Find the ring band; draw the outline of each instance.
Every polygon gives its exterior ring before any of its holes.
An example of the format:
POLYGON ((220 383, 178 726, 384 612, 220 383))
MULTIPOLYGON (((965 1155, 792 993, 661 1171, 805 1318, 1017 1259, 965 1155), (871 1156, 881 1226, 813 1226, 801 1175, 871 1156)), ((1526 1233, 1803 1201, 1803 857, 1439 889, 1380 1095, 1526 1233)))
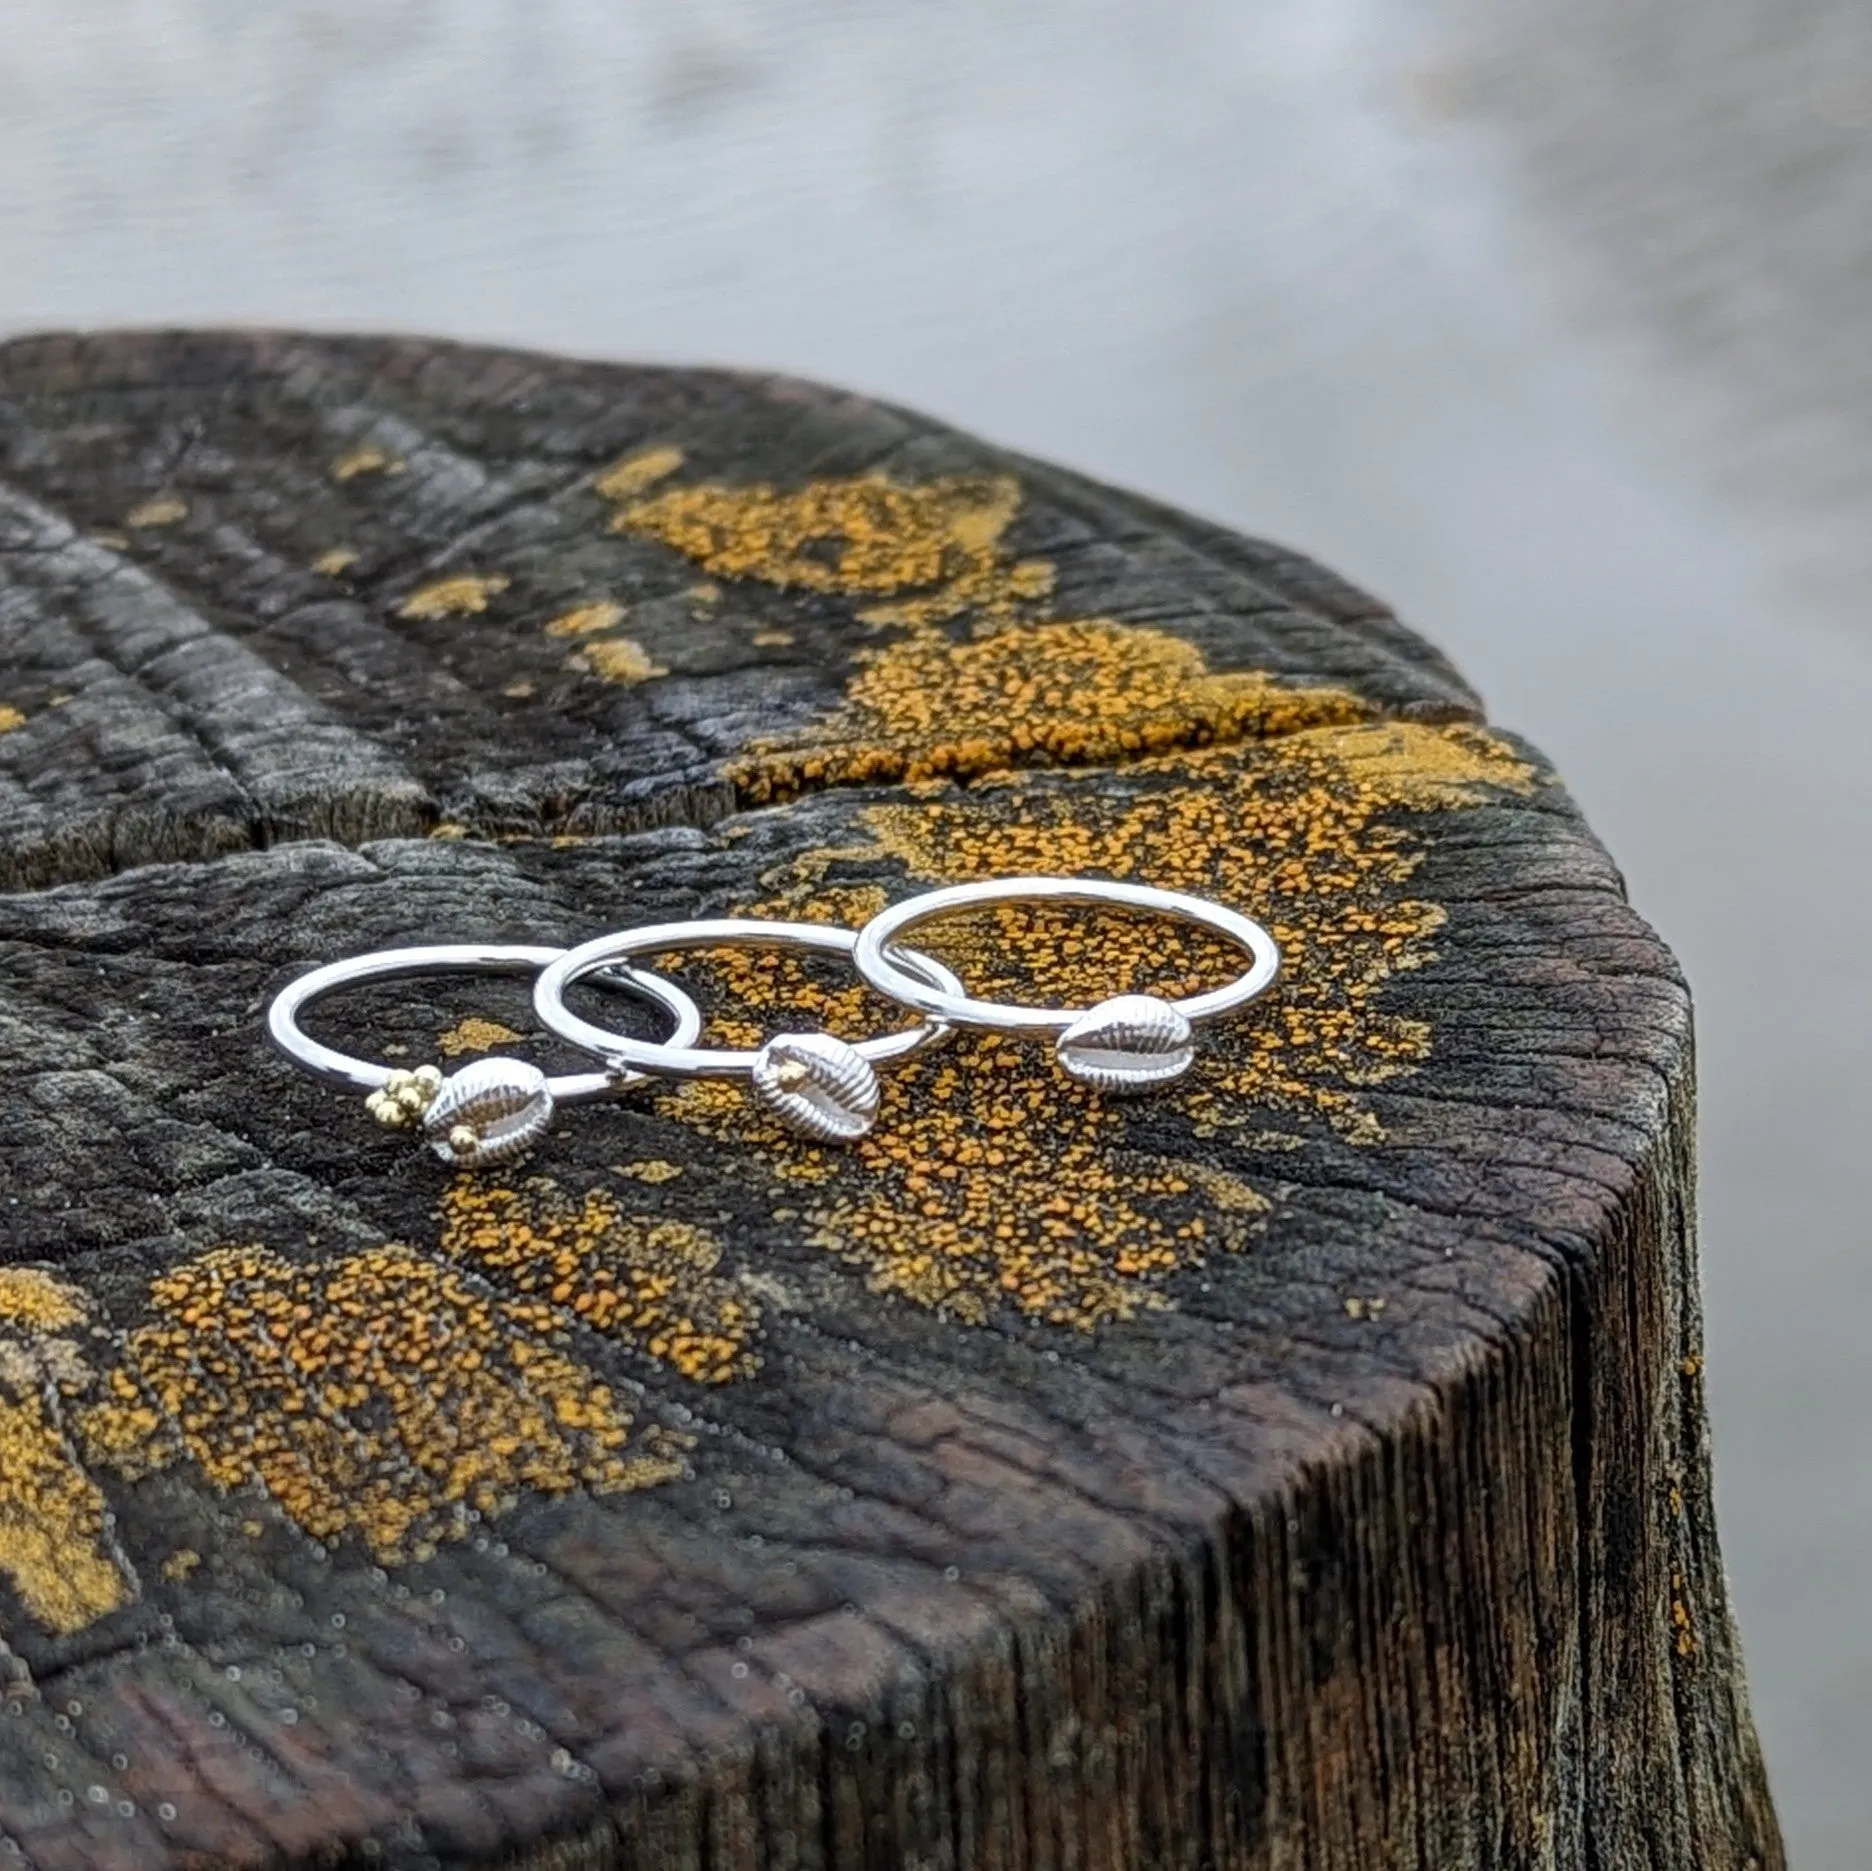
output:
MULTIPOLYGON (((448 944, 382 950, 321 966, 292 981, 274 997, 266 1016, 270 1041, 299 1067, 330 1083, 370 1093, 372 1114, 388 1124, 392 1110, 404 1113, 391 1128, 419 1120, 437 1154, 449 1162, 496 1162, 518 1154, 546 1128, 555 1106, 612 1094, 644 1082, 646 1074, 616 1070, 549 1077, 526 1062, 500 1057, 478 1059, 446 1078, 434 1066, 411 1072, 349 1056, 310 1038, 299 1025, 299 1016, 308 1006, 340 989, 362 983, 450 972, 536 973, 564 955, 559 948, 518 945, 448 944)), ((616 970, 616 985, 674 1015, 673 1042, 686 1045, 700 1035, 701 1011, 680 987, 649 971, 624 967, 616 970)))
MULTIPOLYGON (((797 1130, 823 1141, 846 1140, 866 1133, 875 1117, 879 1095, 873 1065, 903 1058, 948 1036, 948 1022, 928 1017, 915 1027, 850 1044, 824 1032, 780 1034, 756 1050, 701 1049, 677 1039, 664 1044, 638 1041, 583 1020, 566 1006, 564 996, 576 980, 630 957, 700 948, 763 947, 851 956, 858 939, 855 931, 832 925, 744 919, 714 919, 654 925, 598 938, 565 953, 542 970, 534 988, 535 1009, 541 1022, 564 1039, 616 1065, 675 1079, 750 1079, 763 1100, 797 1130)), ((943 992, 961 993, 961 982, 939 962, 907 950, 897 958, 910 977, 943 992)))
POLYGON ((1181 1076, 1193 1059, 1193 1028, 1249 1003, 1270 989, 1280 973, 1280 950, 1272 935, 1253 919, 1201 898, 1156 887, 1091 879, 1030 876, 987 880, 938 888, 888 908, 863 926, 853 953, 854 967, 876 990, 933 1019, 976 1030, 1054 1035, 1059 1063, 1069 1075, 1099 1089, 1118 1092, 1142 1091, 1181 1076), (993 903, 1044 901, 1149 910, 1203 927, 1240 947, 1251 958, 1248 970, 1219 989, 1171 1002, 1149 994, 1121 994, 1092 1007, 1060 1009, 999 1003, 936 987, 907 968, 898 940, 910 931, 946 914, 993 903))

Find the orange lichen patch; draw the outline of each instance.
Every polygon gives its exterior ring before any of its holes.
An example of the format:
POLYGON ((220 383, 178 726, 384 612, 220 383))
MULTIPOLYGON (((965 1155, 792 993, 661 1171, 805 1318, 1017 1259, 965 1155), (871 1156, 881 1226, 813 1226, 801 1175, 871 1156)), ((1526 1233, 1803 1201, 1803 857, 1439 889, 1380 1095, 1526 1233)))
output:
POLYGON ((627 611, 622 604, 612 601, 601 601, 579 606, 555 617, 543 627, 546 635, 553 638, 575 638, 613 628, 623 621, 627 611))
POLYGON ((341 576, 357 563, 360 555, 353 549, 340 546, 327 550, 313 562, 313 569, 322 575, 335 578, 341 576))
MULTIPOLYGON (((839 867, 888 855, 916 879, 949 881, 1026 872, 1132 877, 1234 903, 1269 923, 1283 946, 1287 973, 1267 1002, 1204 1032, 1195 1071, 1156 1099, 1199 1135, 1227 1130, 1290 1141, 1269 1126, 1320 1121, 1351 1142, 1381 1135, 1364 1089, 1416 1067, 1430 1050, 1429 1029, 1379 1005, 1387 981, 1429 960, 1443 909, 1408 892, 1422 846, 1396 813, 1460 809, 1531 789, 1533 772, 1505 743, 1475 728, 1361 719, 1342 692, 1279 689, 1207 676, 1199 661, 1147 640, 1134 655, 1111 643, 1090 654, 1077 717, 1122 719, 1127 695, 1170 710, 1176 689, 1211 699, 1222 744, 1135 757, 1121 769, 1006 774, 965 786, 942 782, 864 811, 873 846, 808 852, 775 878, 752 914, 797 914, 803 902, 853 923, 877 907, 876 885, 841 885, 839 867)), ((807 1215, 819 1244, 863 1266, 873 1286, 974 1321, 1001 1309, 1085 1329, 1162 1303, 1165 1277, 1250 1240, 1268 1200, 1242 1176, 1136 1149, 1128 1112, 1065 1081, 1043 1047, 969 1036, 888 1076, 879 1127, 845 1152, 811 1149, 770 1126, 729 1086, 691 1086, 666 1105, 711 1134, 757 1144, 777 1184, 814 1191, 807 1215)), ((916 944, 949 959, 977 993, 1078 1006, 1130 989, 1180 996, 1221 982, 1242 964, 1216 937, 1160 919, 1053 906, 1008 906, 920 929, 916 944)), ((740 951, 692 958, 736 1001, 734 1020, 713 1023, 725 1042, 744 1044, 780 1019, 851 1033, 877 1030, 879 1014, 854 987, 818 988, 793 958, 740 951)))
POLYGON ((84 1471, 67 1440, 64 1418, 69 1405, 90 1389, 96 1380, 78 1343, 56 1334, 83 1323, 89 1310, 80 1292, 37 1268, 0 1269, 0 1463, 0 1567, 28 1611, 39 1623, 60 1634, 72 1633, 129 1600, 130 1585, 105 1547, 108 1513, 100 1490, 84 1471))
POLYGON ((1005 629, 972 642, 957 643, 934 631, 917 633, 863 658, 843 705, 829 720, 791 739, 760 744, 732 770, 736 784, 749 803, 762 804, 817 786, 967 778, 1015 766, 1106 764, 1164 751, 1368 720, 1378 711, 1344 690, 1283 686, 1260 671, 1211 672, 1197 646, 1158 630, 1090 618, 1005 629))
POLYGON ((373 445, 363 445, 349 451, 334 461, 330 471, 333 479, 341 483, 370 474, 396 475, 404 472, 406 464, 380 447, 373 445))
POLYGON ((28 718, 22 710, 9 704, 0 704, 0 734, 10 733, 24 726, 28 718))
POLYGON ((618 1491, 653 1485, 681 1471, 679 1442, 654 1425, 632 1440, 633 1415, 607 1386, 559 1347, 559 1315, 535 1300, 494 1297, 459 1271, 397 1246, 386 1246, 300 1265, 262 1247, 221 1247, 164 1275, 151 1286, 152 1321, 131 1333, 104 1402, 85 1412, 79 1426, 93 1459, 135 1476, 187 1454, 218 1487, 260 1486, 301 1530, 324 1541, 355 1533, 381 1562, 421 1556, 527 1492, 618 1491))
POLYGON ((43 1394, 26 1387, 11 1397, 0 1393, 0 1566, 31 1616, 53 1632, 69 1635, 123 1604, 131 1594, 123 1574, 103 1548, 108 1515, 100 1490, 75 1462, 43 1394))
POLYGON ((717 1271, 721 1245, 707 1232, 683 1221, 632 1215, 607 1191, 591 1191, 579 1202, 542 1177, 515 1188, 465 1178, 450 1186, 441 1206, 441 1250, 552 1308, 563 1323, 577 1322, 633 1346, 694 1382, 718 1383, 751 1373, 759 1364, 753 1348, 760 1326, 760 1309, 717 1271))
POLYGON ((411 620, 433 620, 447 617, 479 614, 486 611, 492 598, 508 588, 512 580, 500 574, 462 574, 433 581, 410 594, 399 607, 398 615, 411 620))
POLYGON ((577 640, 580 650, 568 660, 570 667, 616 684, 629 685, 667 674, 668 670, 656 664, 640 643, 626 636, 607 636, 623 621, 627 613, 624 605, 613 601, 599 601, 580 606, 555 617, 544 626, 544 633, 551 638, 577 640))
POLYGON ((653 1185, 660 1185, 680 1178, 684 1172, 681 1165, 663 1159, 648 1159, 612 1166, 615 1173, 630 1179, 653 1185))
MULTIPOLYGON (((1162 1304, 1161 1279, 1217 1239, 1237 1243, 1260 1204, 1255 1192, 1234 1192, 1227 1206, 1206 1202, 1199 1178, 1186 1167, 1125 1146, 1121 1119, 1111 1105, 1076 1094, 1054 1077, 1042 1054, 1000 1039, 969 1037, 884 1078, 884 1105, 876 1130, 848 1146, 825 1148, 802 1142, 728 1083, 697 1083, 664 1095, 665 1108, 710 1135, 757 1149, 764 1168, 794 1201, 807 1188, 819 1192, 806 1212, 814 1243, 865 1268, 873 1287, 979 1324, 1004 1305, 1050 1323, 1088 1326, 1162 1304)), ((853 1037, 904 1023, 901 1011, 882 1007, 860 986, 827 987, 792 955, 731 951, 687 956, 686 963, 736 1004, 734 1014, 710 1020, 710 1043, 746 1045, 778 1026, 827 1029, 853 1037)))
POLYGON ((496 1021, 470 1016, 438 1036, 438 1046, 445 1056, 456 1057, 469 1053, 485 1053, 496 1047, 520 1042, 525 1036, 496 1021))
MULTIPOLYGON (((1381 1134, 1361 1089, 1413 1068, 1429 1051, 1428 1030, 1377 1005, 1386 980, 1425 961, 1444 912, 1404 891, 1420 857, 1405 831, 1382 817, 1396 808, 1449 809, 1530 786, 1530 771, 1501 743, 1467 728, 1361 722, 1136 761, 1118 786, 1110 776, 1007 778, 865 813, 879 844, 919 878, 954 880, 1026 871, 1135 877, 1237 903, 1270 924, 1283 946, 1287 975, 1268 1003, 1206 1031, 1195 1071, 1161 1098, 1200 1131, 1263 1128, 1278 1114, 1322 1120, 1354 1142, 1381 1134)), ((876 1285, 975 1319, 1004 1304, 1032 1316, 1089 1327, 1157 1301, 1162 1276, 1242 1239, 1264 1204, 1260 1192, 1235 1178, 1223 1186, 1191 1165, 1142 1162, 1128 1146, 1126 1116, 1061 1079, 1044 1048, 973 1039, 897 1075, 889 1119, 853 1153, 861 1175, 810 1165, 824 1196, 812 1213, 822 1243, 865 1264, 876 1285)), ((1177 995, 1217 983, 1240 965, 1211 937, 1161 920, 1014 907, 918 932, 918 944, 950 958, 977 992, 1080 1006, 1131 988, 1177 995)))
POLYGON ((891 1121, 859 1144, 861 1177, 836 1176, 808 1212, 818 1244, 865 1267, 874 1287, 979 1324, 1003 1308, 1040 1321, 1085 1329, 1165 1304, 1161 1281, 1176 1270, 1199 1262, 1211 1246, 1242 1247, 1261 1205, 1234 1194, 1225 1208, 1211 1202, 1190 1168, 1127 1145, 1120 1112, 1063 1084, 1042 1052, 1001 1037, 971 1037, 899 1076, 891 1121))
POLYGON ((594 486, 602 496, 617 501, 630 500, 680 469, 684 460, 684 452, 676 446, 659 446, 637 452, 625 458, 595 479, 594 486))
POLYGON ((159 495, 141 502, 125 515, 125 524, 134 529, 153 529, 175 524, 185 518, 189 510, 187 502, 173 495, 159 495))
POLYGON ((0 1325, 17 1330, 53 1333, 81 1324, 87 1316, 87 1307, 81 1292, 36 1267, 0 1268, 0 1325))
POLYGON ((1685 1579, 1680 1571, 1672 1570, 1672 1597, 1670 1617, 1674 1635, 1674 1645, 1678 1655, 1686 1658, 1696 1653, 1698 1647, 1685 1579))
POLYGON ((170 1582, 181 1582, 192 1576, 201 1564, 201 1555, 193 1549, 181 1548, 172 1552, 165 1558, 160 1567, 161 1577, 170 1582))
POLYGON ((584 644, 578 660, 603 680, 622 685, 629 685, 668 674, 667 669, 655 663, 641 644, 628 637, 590 639, 584 644))
POLYGON ((758 580, 775 586, 883 600, 860 613, 866 621, 926 626, 970 612, 979 619, 1007 617, 1052 591, 1052 569, 1041 561, 1012 561, 1001 541, 1019 506, 1019 486, 1011 477, 947 476, 912 486, 877 475, 812 483, 794 492, 759 483, 738 487, 710 483, 676 488, 623 507, 613 528, 654 538, 691 558, 717 578, 758 580))
POLYGON ((1203 1164, 1182 1164, 1184 1172, 1209 1203, 1225 1215, 1265 1215, 1272 1205, 1269 1199, 1242 1178, 1227 1171, 1203 1164))

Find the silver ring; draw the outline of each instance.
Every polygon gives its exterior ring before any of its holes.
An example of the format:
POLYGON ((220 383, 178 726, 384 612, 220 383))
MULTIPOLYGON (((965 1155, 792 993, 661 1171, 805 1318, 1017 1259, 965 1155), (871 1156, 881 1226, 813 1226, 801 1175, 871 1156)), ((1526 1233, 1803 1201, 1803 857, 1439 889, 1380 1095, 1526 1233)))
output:
MULTIPOLYGON (((519 1155, 548 1127, 555 1106, 616 1093, 645 1081, 645 1073, 611 1071, 550 1077, 527 1062, 496 1056, 476 1060, 445 1077, 434 1065, 409 1071, 352 1057, 311 1039, 297 1024, 303 1009, 341 988, 367 982, 447 972, 536 973, 564 955, 560 948, 517 945, 449 944, 383 950, 321 966, 294 980, 278 993, 268 1009, 267 1030, 272 1043, 302 1069, 330 1083, 369 1093, 367 1108, 387 1128, 421 1127, 436 1154, 446 1162, 488 1164, 519 1155)), ((647 970, 616 969, 616 985, 669 1011, 675 1018, 672 1043, 688 1044, 702 1032, 701 1010, 680 987, 647 970)))
MULTIPOLYGON (((855 931, 831 925, 744 919, 715 919, 654 925, 602 937, 566 952, 542 971, 534 987, 535 1010, 542 1023, 566 1040, 618 1066, 676 1079, 750 1079, 761 1099, 795 1130, 821 1141, 846 1141, 870 1130, 880 1097, 874 1065, 906 1057, 948 1036, 948 1022, 930 1018, 915 1027, 850 1044, 824 1032, 780 1033, 757 1050, 696 1049, 683 1036, 666 1043, 642 1042, 597 1026, 571 1013, 563 997, 573 983, 599 969, 630 957, 691 949, 748 946, 812 951, 850 957, 858 939, 855 931)), ((961 982, 942 964, 909 950, 896 958, 911 979, 960 994, 961 982)))
POLYGON ((1280 971, 1280 948, 1266 928, 1244 915, 1195 896, 1148 886, 1091 879, 1032 876, 986 880, 938 888, 885 909, 862 928, 852 957, 859 974, 879 992, 931 1018, 977 1030, 1055 1035, 1058 1063, 1071 1077, 1105 1091, 1133 1093, 1172 1081, 1187 1071, 1194 1057, 1193 1028, 1259 998, 1275 983, 1280 971), (1034 900, 1128 907, 1160 913, 1207 928, 1244 949, 1251 967, 1220 989, 1172 1002, 1147 994, 1121 994, 1089 1008, 1058 1009, 997 1003, 934 987, 904 966, 905 952, 895 946, 900 936, 943 915, 991 903, 1034 900))

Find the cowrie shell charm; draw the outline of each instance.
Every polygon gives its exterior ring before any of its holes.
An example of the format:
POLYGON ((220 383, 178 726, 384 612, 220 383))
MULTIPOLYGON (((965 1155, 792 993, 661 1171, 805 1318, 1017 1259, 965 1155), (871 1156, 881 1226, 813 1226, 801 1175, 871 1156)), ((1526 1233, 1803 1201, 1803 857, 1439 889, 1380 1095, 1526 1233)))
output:
POLYGON ((544 1072, 524 1061, 498 1056, 474 1061, 446 1078, 423 1114, 423 1129, 433 1151, 445 1162, 461 1166, 493 1164, 510 1160, 524 1153, 550 1126, 555 1104, 544 1072))
MULTIPOLYGON (((933 1019, 850 1043, 822 1031, 779 1034, 757 1049, 712 1049, 672 1043, 653 1044, 596 1026, 573 1012, 565 1003, 565 992, 574 982, 625 960, 693 949, 766 948, 849 957, 858 939, 856 932, 832 924, 722 918, 653 925, 602 937, 573 950, 542 971, 535 985, 535 1011, 545 1027, 618 1069, 677 1079, 740 1080, 793 1131, 820 1143, 849 1142, 872 1130, 881 1100, 875 1065, 904 1059, 948 1037, 948 1024, 933 1019)), ((960 993, 961 983, 943 964, 907 950, 900 959, 914 978, 960 993)))
MULTIPOLYGON (((407 1071, 352 1057, 311 1038, 298 1023, 303 1009, 337 990, 365 983, 455 972, 536 974, 562 957, 563 950, 528 945, 442 944, 379 950, 315 968, 281 988, 267 1010, 267 1032, 274 1045, 300 1068, 328 1082, 366 1093, 365 1106, 373 1121, 387 1129, 424 1135, 437 1157, 449 1164, 476 1165, 506 1161, 520 1154, 546 1130, 559 1106, 613 1095, 643 1081, 641 1075, 612 1069, 548 1077, 537 1068, 506 1056, 476 1060, 446 1078, 435 1064, 407 1071)), ((673 1023, 672 1044, 687 1045, 701 1035, 702 1012, 679 986, 643 969, 614 969, 607 983, 662 1009, 673 1023)))
POLYGON ((1057 1038, 1054 1055, 1068 1077, 1102 1092, 1119 1095, 1147 1092, 1184 1076, 1194 1060, 1194 1034, 1190 1023, 1171 1003, 1152 995, 1122 994, 1098 1004, 1078 1016, 1057 1038))
POLYGON ((879 1081, 870 1063, 851 1045, 825 1032, 777 1035, 760 1048, 750 1071, 757 1096, 793 1130, 820 1141, 850 1141, 871 1130, 881 1103, 879 1081))

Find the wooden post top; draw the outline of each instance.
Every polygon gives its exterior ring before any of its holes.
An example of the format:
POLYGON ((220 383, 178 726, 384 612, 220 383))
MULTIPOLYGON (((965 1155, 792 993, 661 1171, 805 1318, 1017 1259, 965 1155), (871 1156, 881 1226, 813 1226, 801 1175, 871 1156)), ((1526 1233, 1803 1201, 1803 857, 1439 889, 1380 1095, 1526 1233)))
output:
MULTIPOLYGON (((0 346, 0 1495, 0 1867, 623 1865, 667 1871, 1233 1871, 1779 1867, 1711 1515, 1694 1252, 1690 1019, 1682 980, 1548 767, 1380 604, 1302 559, 846 393, 776 378, 596 365, 413 340, 137 333, 0 346), (1200 892, 1267 921, 1287 954, 1277 994, 1210 1034, 1192 1076, 1150 1100, 1099 1102, 1014 1041, 974 1036, 890 1076, 878 1129, 848 1149, 782 1134, 732 1086, 691 1084, 570 1110, 524 1163, 460 1176, 266 1050, 265 1000, 312 963, 403 941, 560 943, 672 916, 750 914, 853 922, 929 883, 1015 872, 1094 873, 1200 892)), ((1075 910, 985 916, 930 939, 977 987, 1075 1002, 1211 984, 1227 966, 1197 931, 1075 910)), ((520 983, 435 978, 363 989, 312 1016, 333 1043, 415 1067, 505 1050, 553 1063, 520 983)), ((683 959, 723 1044, 806 1023, 857 1035, 892 1017, 837 968, 746 952, 683 959)))

